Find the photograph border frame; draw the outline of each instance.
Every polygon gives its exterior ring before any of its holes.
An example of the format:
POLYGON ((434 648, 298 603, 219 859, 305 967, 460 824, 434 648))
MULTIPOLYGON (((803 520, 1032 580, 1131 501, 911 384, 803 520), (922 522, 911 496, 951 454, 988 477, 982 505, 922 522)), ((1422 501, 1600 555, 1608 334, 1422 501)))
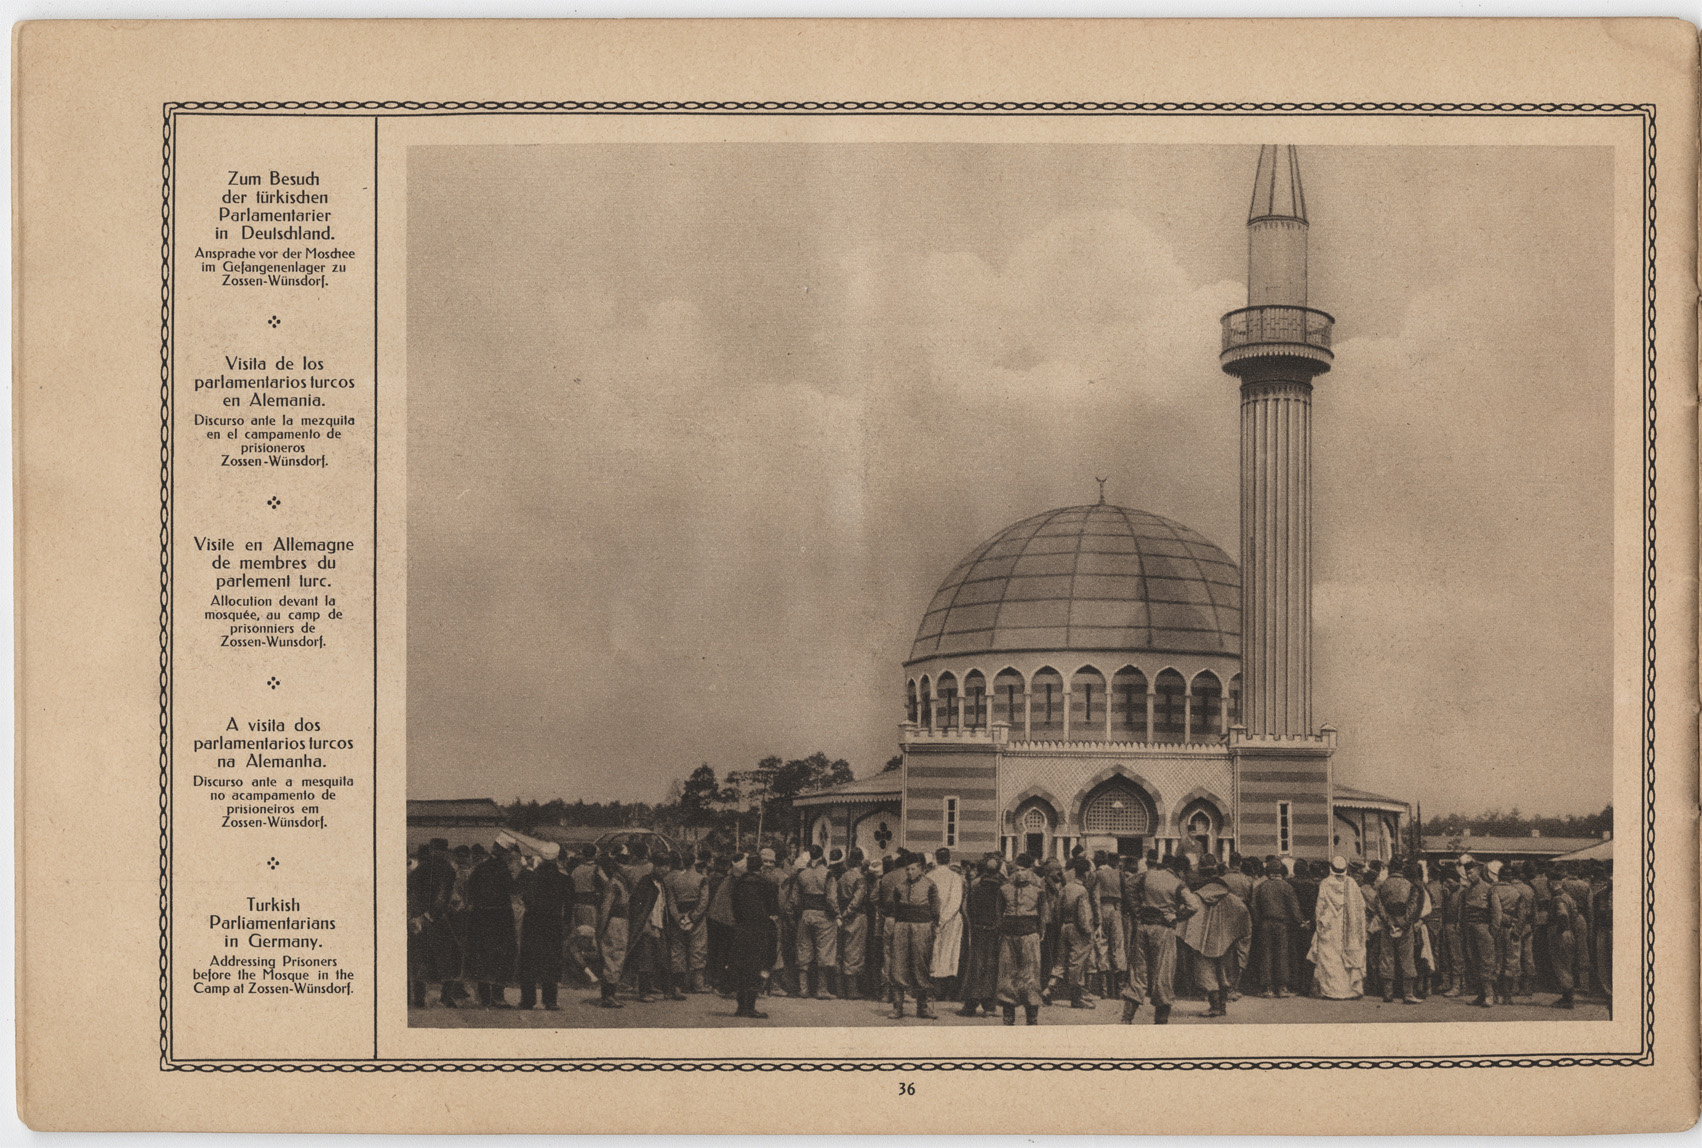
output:
MULTIPOLYGON (((1268 102, 650 101, 169 101, 163 104, 160 332, 161 439, 159 699, 160 785, 159 799, 160 1071, 514 1072, 585 1071, 1084 1071, 1461 1068, 1644 1067, 1654 1065, 1656 644, 1657 222, 1656 103, 1268 102), (171 995, 173 656, 174 329, 175 149, 178 116, 327 117, 374 120, 374 538, 377 534, 377 396, 378 230, 377 132, 383 118, 490 115, 923 116, 1034 117, 1089 116, 1349 116, 1637 118, 1643 122, 1643 457, 1642 746, 1643 791, 1638 811, 1643 860, 1640 876, 1640 1047, 1635 1053, 1501 1054, 1414 1057, 1318 1056, 1310 1057, 940 1058, 556 1057, 379 1057, 377 1047, 377 745, 373 746, 374 922, 374 1055, 369 1058, 176 1058, 172 1050, 171 995)), ((377 564, 373 572, 374 723, 377 719, 377 564)))

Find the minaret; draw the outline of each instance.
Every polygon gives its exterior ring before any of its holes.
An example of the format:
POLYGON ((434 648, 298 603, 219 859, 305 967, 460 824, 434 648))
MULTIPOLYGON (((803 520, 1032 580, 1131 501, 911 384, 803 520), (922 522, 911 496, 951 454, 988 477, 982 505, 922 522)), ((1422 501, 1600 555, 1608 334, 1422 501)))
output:
POLYGON ((1307 217, 1295 147, 1261 147, 1248 226, 1248 306, 1223 316, 1222 370, 1241 379, 1241 519, 1243 719, 1249 736, 1313 735, 1311 706, 1310 411, 1313 378, 1330 370, 1332 315, 1307 307, 1307 217))
POLYGON ((1238 848, 1326 858, 1334 851, 1330 760, 1336 731, 1314 729, 1311 699, 1312 649, 1310 409, 1314 378, 1330 370, 1332 315, 1308 307, 1307 270, 1308 223, 1296 148, 1269 145, 1261 147, 1248 222, 1248 306, 1222 316, 1221 367, 1241 381, 1242 717, 1229 742, 1236 768, 1238 848))

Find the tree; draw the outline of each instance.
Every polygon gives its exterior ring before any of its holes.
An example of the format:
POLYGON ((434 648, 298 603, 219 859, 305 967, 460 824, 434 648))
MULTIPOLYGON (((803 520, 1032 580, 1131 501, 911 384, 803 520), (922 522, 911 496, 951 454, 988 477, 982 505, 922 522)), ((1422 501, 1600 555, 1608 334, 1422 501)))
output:
POLYGON ((900 770, 903 764, 903 758, 902 754, 897 754, 888 760, 881 771, 883 773, 896 772, 900 770))
POLYGON ((681 786, 679 801, 682 823, 694 827, 707 827, 715 824, 723 791, 712 767, 706 762, 695 769, 685 780, 681 786))

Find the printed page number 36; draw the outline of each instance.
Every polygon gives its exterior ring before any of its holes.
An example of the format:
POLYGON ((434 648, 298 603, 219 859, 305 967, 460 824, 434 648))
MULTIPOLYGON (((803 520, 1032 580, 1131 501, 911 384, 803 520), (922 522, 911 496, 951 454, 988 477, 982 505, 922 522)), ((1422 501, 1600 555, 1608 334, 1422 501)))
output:
POLYGON ((915 1086, 913 1082, 904 1082, 902 1081, 897 1084, 900 1096, 911 1096, 915 1094, 915 1086))

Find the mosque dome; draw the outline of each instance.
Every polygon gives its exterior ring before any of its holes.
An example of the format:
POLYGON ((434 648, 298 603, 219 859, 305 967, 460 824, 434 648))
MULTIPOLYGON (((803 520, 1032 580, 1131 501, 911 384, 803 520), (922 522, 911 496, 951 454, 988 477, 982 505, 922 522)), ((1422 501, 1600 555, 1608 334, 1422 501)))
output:
POLYGON ((1240 654, 1240 572, 1223 550, 1182 524, 1148 512, 1101 503, 1056 509, 1016 522, 970 552, 944 579, 921 622, 909 660, 991 652, 1101 650, 1230 655, 1240 654))

